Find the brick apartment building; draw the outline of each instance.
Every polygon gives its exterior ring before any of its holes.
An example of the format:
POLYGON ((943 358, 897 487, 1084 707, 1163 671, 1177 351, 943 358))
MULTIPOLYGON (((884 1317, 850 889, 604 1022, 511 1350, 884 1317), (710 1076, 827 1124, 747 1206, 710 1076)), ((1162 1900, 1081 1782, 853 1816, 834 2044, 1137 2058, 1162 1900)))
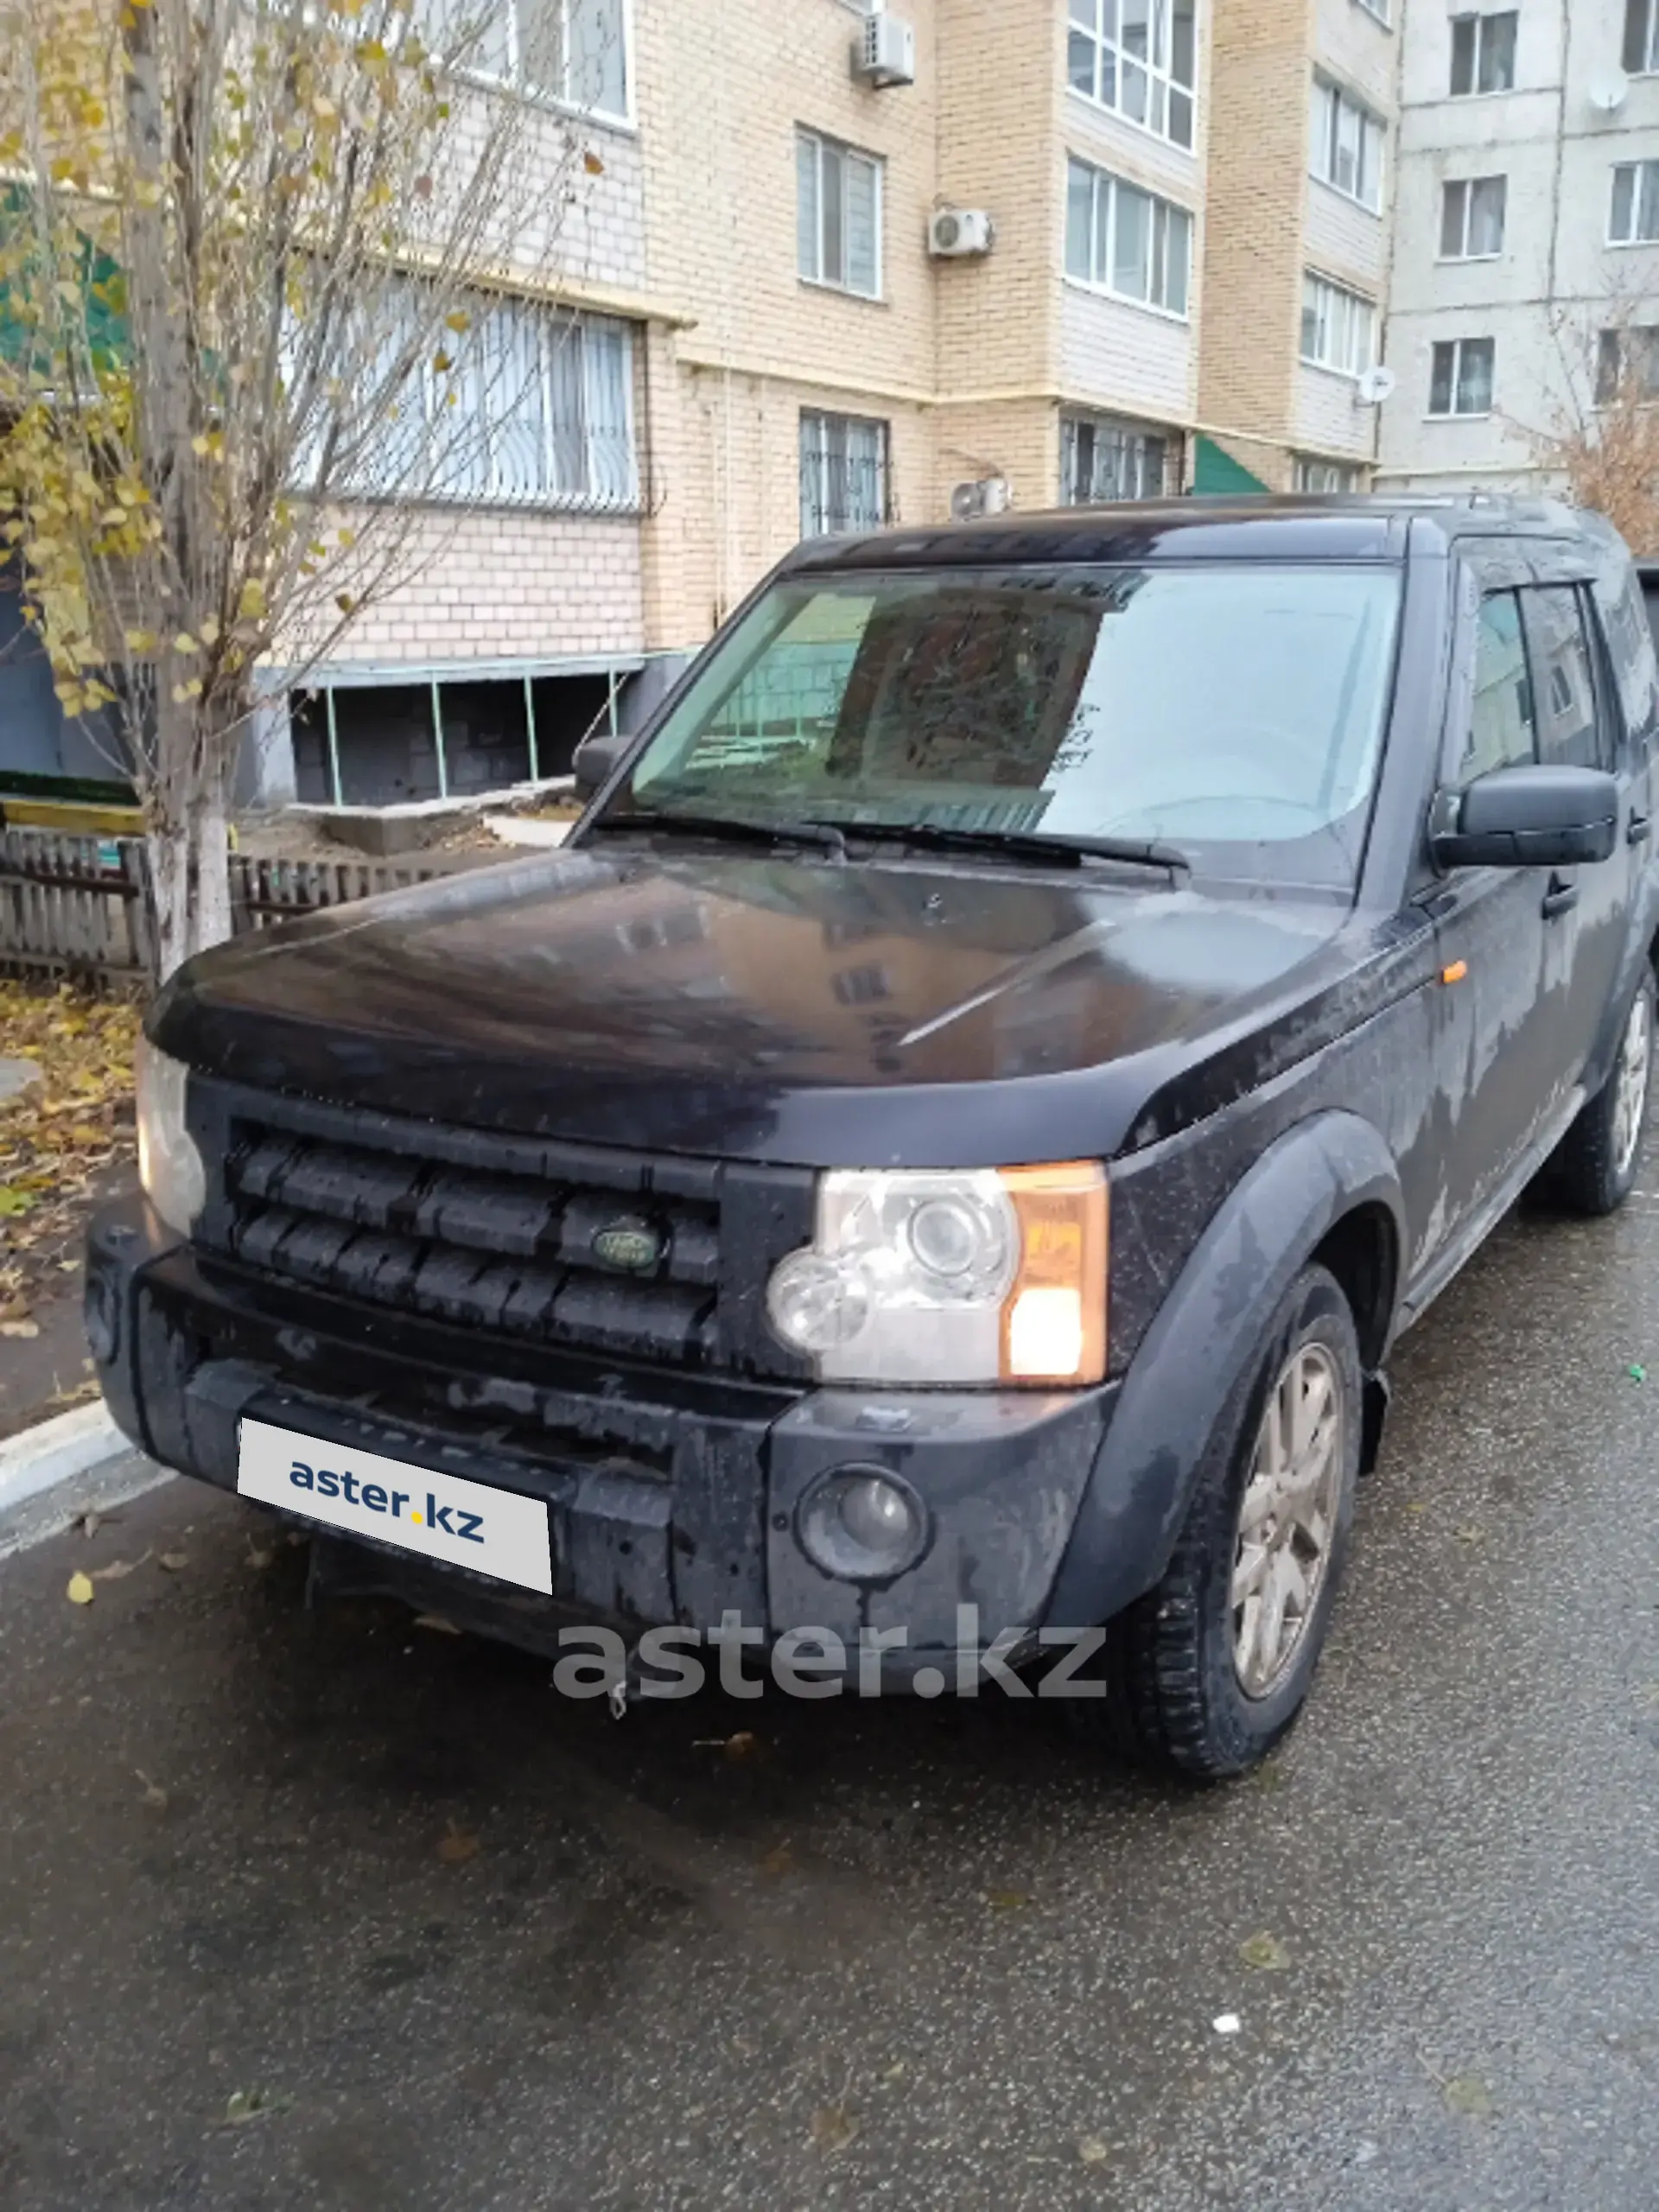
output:
MULTIPOLYGON (((1659 277, 1659 0, 556 0, 571 68, 529 107, 559 219, 556 279, 493 302, 492 326, 542 362, 518 417, 493 424, 492 460, 421 518, 435 557, 355 626, 302 696, 276 669, 248 779, 257 796, 385 803, 560 772, 595 721, 630 727, 768 566, 802 535, 944 518, 959 498, 1044 506, 1192 490, 1275 489, 1537 480, 1527 431, 1553 404, 1561 302, 1585 323, 1592 365, 1623 346, 1659 380, 1659 321, 1606 305, 1659 277), (1388 353, 1393 391, 1368 375, 1388 353)), ((508 97, 520 23, 545 25, 550 0, 492 0, 508 97)), ((0 694, 23 669, 0 655, 0 694)))

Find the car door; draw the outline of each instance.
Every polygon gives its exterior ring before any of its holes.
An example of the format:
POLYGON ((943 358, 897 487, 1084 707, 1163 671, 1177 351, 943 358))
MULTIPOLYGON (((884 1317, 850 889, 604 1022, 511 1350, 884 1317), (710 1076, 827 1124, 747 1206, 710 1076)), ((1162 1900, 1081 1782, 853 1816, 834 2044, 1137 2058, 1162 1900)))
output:
MULTIPOLYGON (((1457 1246, 1563 1113, 1572 1090, 1563 1040, 1571 1021, 1578 899, 1548 868, 1454 868, 1426 895, 1438 932, 1443 982, 1434 1077, 1443 1154, 1440 1198, 1419 1259, 1428 1265, 1435 1248, 1457 1246)), ((1463 734, 1459 751, 1455 723, 1444 766, 1445 782, 1459 790, 1492 769, 1536 762, 1539 750, 1535 685, 1520 594, 1531 571, 1501 555, 1471 563, 1453 709, 1463 734)))
POLYGON ((1551 1041, 1563 1067, 1575 1080, 1595 1049, 1619 977, 1637 852, 1648 834, 1644 767, 1640 778, 1613 690, 1587 583, 1540 582, 1521 590, 1535 702, 1538 758, 1541 763, 1603 768, 1620 780, 1619 838, 1610 858, 1549 872, 1544 898, 1545 913, 1571 924, 1572 976, 1560 1034, 1551 1041))

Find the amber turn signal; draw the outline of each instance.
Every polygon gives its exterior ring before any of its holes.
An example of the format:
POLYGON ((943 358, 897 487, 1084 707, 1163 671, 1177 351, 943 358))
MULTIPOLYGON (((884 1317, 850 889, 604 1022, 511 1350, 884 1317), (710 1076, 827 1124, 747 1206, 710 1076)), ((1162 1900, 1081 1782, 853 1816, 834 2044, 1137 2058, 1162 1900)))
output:
POLYGON ((1014 1209, 1021 1234, 1018 1270, 1001 1310, 1001 1374, 1005 1382, 1081 1385, 1103 1380, 1106 1363, 1106 1306, 1109 1251, 1108 1189, 1104 1170, 1098 1162, 1072 1162, 1000 1170, 1000 1179, 1014 1209))

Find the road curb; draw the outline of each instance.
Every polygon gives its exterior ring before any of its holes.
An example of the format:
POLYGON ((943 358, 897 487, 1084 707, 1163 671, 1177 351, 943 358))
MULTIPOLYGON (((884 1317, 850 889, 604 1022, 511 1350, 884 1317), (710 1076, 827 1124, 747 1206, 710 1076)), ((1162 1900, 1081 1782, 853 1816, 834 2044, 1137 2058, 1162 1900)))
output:
POLYGON ((0 1557, 43 1540, 67 1525, 80 1510, 118 1503, 170 1478, 168 1473, 137 1451, 118 1428, 101 1402, 78 1408, 0 1442, 0 1557))

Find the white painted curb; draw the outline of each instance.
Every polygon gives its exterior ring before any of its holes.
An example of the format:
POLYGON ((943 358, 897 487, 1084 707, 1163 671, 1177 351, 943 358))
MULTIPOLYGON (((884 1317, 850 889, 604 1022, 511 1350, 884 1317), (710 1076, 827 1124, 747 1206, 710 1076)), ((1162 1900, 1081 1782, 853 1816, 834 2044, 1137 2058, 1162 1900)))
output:
POLYGON ((70 1525, 79 1513, 91 1509, 105 1513, 173 1478, 171 1472, 149 1459, 120 1433, 102 1403, 94 1402, 36 1426, 0 1444, 0 1561, 29 1549, 70 1525))
POLYGON ((0 1516, 50 1488, 132 1449, 101 1402, 95 1402, 39 1424, 0 1444, 0 1516))

